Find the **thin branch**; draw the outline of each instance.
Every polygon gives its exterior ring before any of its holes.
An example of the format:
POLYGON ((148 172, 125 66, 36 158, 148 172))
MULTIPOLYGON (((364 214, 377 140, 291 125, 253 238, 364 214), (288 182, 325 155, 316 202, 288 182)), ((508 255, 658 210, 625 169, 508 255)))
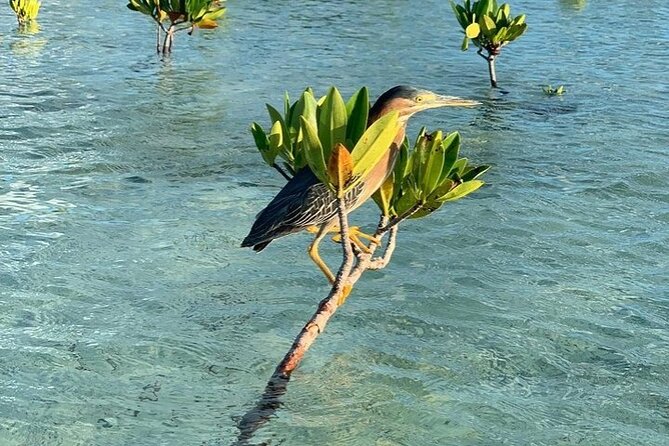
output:
POLYGON ((423 207, 423 203, 419 202, 399 216, 393 217, 384 227, 380 228, 384 233, 396 226, 401 222, 411 217, 423 207))
POLYGON ((293 178, 285 172, 283 168, 280 167, 277 163, 273 163, 272 166, 275 169, 287 180, 289 181, 293 178))
MULTIPOLYGON (((190 30, 194 27, 193 26, 189 24, 190 25, 179 27, 177 28, 175 23, 175 32, 178 32, 186 30, 190 30)), ((191 32, 187 33, 190 34, 190 33, 191 32)))
POLYGON ((399 226, 395 225, 390 228, 390 231, 388 241, 382 257, 374 258, 370 260, 368 268, 370 270, 377 270, 382 269, 386 267, 390 261, 394 252, 396 245, 397 234, 399 226))
POLYGON ((483 47, 481 47, 477 52, 478 56, 479 55, 487 61, 491 60, 488 58, 491 56, 487 56, 483 54, 483 47))
POLYGON ((338 200, 338 215, 340 227, 340 234, 342 239, 343 255, 343 262, 341 267, 338 272, 333 289, 334 289, 335 293, 342 293, 344 289, 344 281, 349 277, 354 260, 354 256, 350 241, 349 240, 349 227, 346 206, 345 195, 342 193, 338 200))

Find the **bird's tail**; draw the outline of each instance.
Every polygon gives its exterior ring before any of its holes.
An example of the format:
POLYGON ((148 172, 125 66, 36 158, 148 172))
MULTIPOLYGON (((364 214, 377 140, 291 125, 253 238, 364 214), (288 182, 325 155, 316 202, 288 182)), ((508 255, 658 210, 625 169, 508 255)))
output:
POLYGON ((241 242, 241 247, 252 247, 253 250, 257 252, 261 251, 266 248, 269 243, 271 243, 272 239, 266 240, 259 239, 253 236, 255 234, 250 234, 241 242))

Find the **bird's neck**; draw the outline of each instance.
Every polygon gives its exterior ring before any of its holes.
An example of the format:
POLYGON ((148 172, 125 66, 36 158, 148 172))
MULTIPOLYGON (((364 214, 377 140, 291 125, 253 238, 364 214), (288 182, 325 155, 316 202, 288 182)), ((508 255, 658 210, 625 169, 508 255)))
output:
MULTIPOLYGON (((407 122, 410 115, 405 116, 400 116, 400 122, 401 126, 391 146, 392 159, 394 160, 395 156, 402 144, 405 137, 407 122)), ((368 120, 367 127, 371 126, 376 121, 386 114, 393 111, 392 107, 386 106, 379 106, 378 109, 376 103, 370 110, 368 120)))
POLYGON ((383 116, 388 113, 393 111, 393 108, 388 104, 378 104, 378 100, 372 107, 369 112, 367 125, 368 127, 383 116))

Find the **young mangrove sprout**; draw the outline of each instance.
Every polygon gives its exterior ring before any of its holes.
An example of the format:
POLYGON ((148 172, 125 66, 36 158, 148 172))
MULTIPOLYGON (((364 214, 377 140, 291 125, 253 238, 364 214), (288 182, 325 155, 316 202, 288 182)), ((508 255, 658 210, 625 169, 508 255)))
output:
POLYGON ((557 86, 559 87, 554 88, 550 85, 549 85, 542 87, 544 93, 549 96, 559 96, 563 95, 567 91, 565 87, 563 85, 557 86))
POLYGON ((175 33, 186 30, 190 36, 196 28, 205 29, 212 29, 218 27, 217 20, 225 15, 226 10, 222 0, 129 0, 127 7, 132 10, 140 12, 151 17, 156 24, 156 52, 166 54, 171 52, 175 33))
POLYGON ((42 3, 37 0, 10 0, 9 2, 10 6, 16 15, 19 27, 24 27, 35 21, 42 3))
POLYGON ((478 49, 477 53, 486 60, 488 64, 490 80, 492 87, 498 87, 495 66, 496 58, 500 55, 502 48, 521 36, 527 28, 524 14, 512 18, 509 3, 498 5, 496 0, 481 0, 473 1, 467 0, 461 5, 449 0, 455 15, 465 35, 461 47, 463 51, 467 51, 470 38, 478 49), (485 49, 486 54, 482 53, 485 49))

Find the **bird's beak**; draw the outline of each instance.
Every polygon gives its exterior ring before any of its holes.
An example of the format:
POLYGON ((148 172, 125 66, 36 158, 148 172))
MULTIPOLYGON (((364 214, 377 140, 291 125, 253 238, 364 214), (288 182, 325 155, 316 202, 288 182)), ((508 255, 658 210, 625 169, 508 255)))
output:
POLYGON ((468 107, 480 105, 482 104, 477 101, 465 99, 459 97, 451 96, 436 95, 433 101, 430 101, 427 108, 447 107, 461 107, 459 106, 468 107))

